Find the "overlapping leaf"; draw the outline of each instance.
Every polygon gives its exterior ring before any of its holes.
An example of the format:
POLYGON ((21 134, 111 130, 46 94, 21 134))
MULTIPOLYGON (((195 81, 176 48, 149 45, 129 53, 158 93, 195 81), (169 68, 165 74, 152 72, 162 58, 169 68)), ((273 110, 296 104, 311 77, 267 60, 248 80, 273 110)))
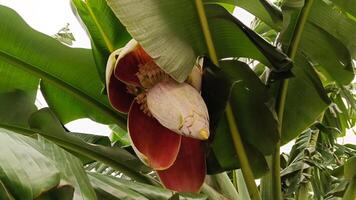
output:
POLYGON ((242 8, 248 11, 270 26, 276 30, 280 30, 282 27, 282 15, 279 8, 267 0, 204 0, 205 3, 224 3, 234 5, 242 8))
POLYGON ((91 162, 94 160, 100 160, 115 168, 119 169, 131 178, 150 182, 150 180, 142 174, 151 171, 141 163, 138 158, 129 153, 125 150, 118 147, 103 146, 89 143, 101 143, 101 141, 107 144, 109 143, 108 138, 101 138, 81 134, 75 136, 76 133, 68 133, 53 113, 48 108, 44 108, 37 112, 30 97, 20 90, 19 90, 7 93, 0 93, 0 102, 12 102, 4 106, 0 105, 0 127, 2 127, 14 131, 21 134, 33 136, 38 133, 55 143, 75 154, 77 156, 85 158, 84 161, 91 162), (28 125, 28 119, 30 125, 28 125))
POLYGON ((221 170, 231 169, 239 167, 239 163, 235 158, 236 156, 226 120, 223 115, 227 102, 229 101, 233 109, 238 128, 245 145, 250 162, 256 177, 262 175, 268 168, 263 155, 267 155, 272 153, 274 147, 278 140, 277 122, 273 110, 270 109, 270 99, 266 88, 250 68, 244 63, 237 61, 224 61, 220 63, 221 69, 213 66, 207 67, 204 74, 202 95, 208 106, 211 122, 211 130, 215 132, 211 146, 212 150, 209 152, 208 167, 210 173, 215 173, 221 170))
POLYGON ((284 144, 291 140, 301 133, 307 128, 311 126, 320 116, 320 115, 327 107, 331 103, 326 93, 318 76, 310 64, 303 55, 299 53, 295 60, 295 66, 293 69, 294 77, 289 78, 287 97, 286 95, 285 110, 283 119, 281 140, 282 144, 284 144))
MULTIPOLYGON (((214 174, 230 170, 236 169, 241 167, 236 155, 235 150, 234 144, 233 144, 226 118, 223 117, 216 130, 216 135, 213 142, 209 145, 210 149, 208 153, 207 162, 207 166, 208 174, 214 174)), ((268 166, 266 161, 262 153, 261 153, 255 148, 244 140, 244 145, 249 161, 252 170, 255 178, 261 177, 263 175, 268 171, 268 166)))
POLYGON ((15 89, 20 89, 27 93, 27 95, 31 96, 32 101, 34 102, 37 94, 39 80, 28 73, 22 70, 15 68, 10 64, 6 58, 1 58, 0 61, 0 75, 1 73, 2 77, 0 80, 0 91, 3 92, 7 92, 15 89))
MULTIPOLYGON (((324 1, 321 0, 313 2, 307 22, 304 26, 300 43, 300 49, 305 55, 307 59, 311 61, 321 74, 321 79, 325 79, 330 82, 334 81, 342 85, 346 85, 351 82, 354 76, 352 69, 352 57, 354 57, 355 45, 356 40, 352 37, 353 31, 356 27, 356 22, 349 19, 345 16, 334 9, 332 9, 332 5, 327 5, 324 1)), ((289 44, 294 32, 297 19, 301 8, 298 6, 303 6, 303 1, 293 1, 295 2, 286 1, 283 5, 284 15, 287 20, 283 32, 282 43, 285 49, 289 49, 289 44)))
MULTIPOLYGON (((282 143, 286 143, 299 134, 315 121, 319 114, 323 111, 330 102, 327 97, 319 78, 318 74, 324 83, 330 83, 335 81, 339 84, 348 84, 353 78, 351 57, 354 57, 355 45, 355 37, 352 37, 356 26, 355 20, 345 14, 340 12, 337 8, 321 0, 315 1, 310 12, 301 42, 301 52, 295 60, 294 77, 290 79, 287 99, 286 100, 286 110, 283 122, 282 139, 282 143), (318 75, 310 68, 316 67, 318 75), (299 70, 295 68, 304 68, 299 70)), ((284 4, 284 14, 285 24, 289 27, 283 31, 283 43, 286 50, 291 38, 299 11, 304 1, 286 1, 284 4)), ((347 2, 335 0, 334 3, 351 13, 352 7, 347 2), (348 4, 348 8, 344 7, 348 4)), ((264 29, 258 32, 262 34, 267 34, 271 30, 264 25, 264 29)), ((266 16, 254 14, 267 24, 268 19, 266 16)), ((234 3, 239 6, 238 1, 213 1, 234 3)), ((252 9, 255 13, 258 9, 252 9)))
POLYGON ((124 46, 126 42, 128 42, 131 37, 115 16, 107 5, 105 0, 92 0, 88 1, 76 0, 71 0, 71 4, 73 12, 81 23, 84 29, 86 29, 91 40, 91 44, 93 53, 98 71, 99 74, 103 82, 105 82, 105 70, 107 59, 111 53, 115 50, 124 46))
POLYGON ((60 178, 60 174, 55 164, 51 160, 41 153, 36 150, 32 145, 27 143, 31 139, 17 134, 1 128, 0 131, 0 180, 13 197, 17 199, 33 199, 55 187, 59 184, 60 178))
POLYGON ((208 16, 214 43, 219 58, 237 58, 242 57, 255 59, 266 65, 276 72, 284 72, 289 70, 292 66, 291 60, 282 53, 275 47, 262 38, 248 27, 241 22, 236 18, 229 14, 221 7, 214 5, 207 5, 206 10, 207 16, 208 16))
MULTIPOLYGON (((305 25, 300 45, 301 50, 312 62, 318 71, 322 74, 321 78, 330 82, 336 82, 341 85, 346 85, 350 83, 353 79, 354 75, 352 71, 352 62, 350 53, 346 47, 338 40, 329 33, 317 26, 310 24, 305 25)), ((348 41, 351 43, 353 41, 348 41)), ((355 27, 356 29, 356 22, 355 27)))
POLYGON ((351 180, 356 176, 356 158, 355 156, 350 158, 349 158, 345 164, 344 169, 344 175, 346 179, 351 180))
MULTIPOLYGON (((181 82, 185 80, 192 68, 197 56, 207 54, 204 37, 202 32, 198 15, 194 2, 189 0, 179 1, 163 1, 151 0, 143 2, 136 0, 109 0, 108 3, 116 15, 126 27, 128 31, 143 47, 159 66, 177 80, 181 82)), ((220 6, 216 5, 208 5, 206 8, 210 27, 219 58, 234 57, 243 57, 254 58, 275 69, 281 71, 290 69, 290 62, 287 57, 257 35, 252 32, 220 6)))
POLYGON ((101 122, 123 124, 125 120, 123 117, 112 110, 105 95, 101 95, 102 85, 98 76, 90 50, 80 49, 75 49, 64 46, 54 39, 47 36, 32 29, 12 10, 1 5, 0 10, 0 21, 1 25, 0 34, 0 70, 3 75, 0 82, 0 89, 5 90, 16 88, 32 92, 31 95, 34 98, 36 94, 39 78, 43 80, 41 88, 48 103, 60 118, 63 123, 79 118, 88 117, 101 122))
MULTIPOLYGON (((326 1, 318 0, 313 3, 308 19, 309 23, 313 24, 316 26, 318 26, 338 40, 350 51, 351 57, 356 58, 356 38, 353 37, 356 24, 356 19, 352 20, 353 19, 348 18, 346 14, 339 11, 336 6, 332 4, 328 4, 326 1)), ((355 4, 349 6, 350 10, 354 6, 353 12, 355 12, 356 8, 355 4)), ((342 0, 343 3, 348 4, 346 0, 342 0)), ((333 2, 342 2, 337 0, 333 0, 333 2)), ((342 52, 343 54, 347 52, 342 52)))
POLYGON ((347 0, 332 0, 332 2, 341 8, 345 12, 351 16, 349 17, 355 21, 356 21, 356 6, 353 1, 347 0))
POLYGON ((315 151, 315 145, 313 149, 309 149, 311 142, 312 134, 319 134, 314 131, 314 133, 310 128, 304 132, 297 138, 295 143, 293 146, 289 156, 287 165, 281 172, 282 182, 285 182, 287 186, 285 188, 285 196, 293 197, 294 192, 296 192, 302 183, 305 182, 309 174, 304 174, 305 170, 311 167, 307 162, 307 158, 309 158, 311 151, 315 151))
POLYGON ((17 199, 44 199, 48 198, 57 199, 96 199, 95 193, 82 166, 82 163, 74 156, 38 135, 38 140, 19 135, 14 132, 9 131, 5 129, 0 129, 0 146, 1 150, 0 161, 0 179, 3 191, 0 195, 12 196, 17 199))
POLYGON ((67 182, 76 189, 74 191, 73 199, 81 198, 86 199, 96 199, 96 195, 83 168, 80 160, 66 151, 44 138, 40 136, 39 141, 41 145, 41 149, 37 149, 42 152, 46 157, 51 159, 53 163, 55 163, 57 168, 60 170, 61 178, 67 182))
POLYGON ((114 177, 108 175, 104 175, 96 173, 88 173, 90 179, 94 187, 99 194, 103 197, 110 197, 114 199, 143 200, 149 199, 152 200, 164 200, 168 199, 187 200, 206 200, 207 196, 203 194, 190 194, 188 193, 184 194, 176 193, 176 194, 169 190, 162 188, 154 186, 131 181, 114 177))
MULTIPOLYGON (((350 37, 353 34, 350 32, 356 28, 356 23, 351 20, 330 5, 321 0, 313 2, 310 12, 305 25, 301 27, 303 31, 299 47, 299 51, 295 59, 295 77, 291 78, 288 85, 288 92, 285 104, 285 111, 282 126, 282 143, 286 143, 298 135, 304 130, 311 125, 330 103, 321 83, 320 78, 324 84, 335 83, 341 85, 346 85, 350 83, 354 77, 352 60, 355 39, 350 37)), ((287 51, 292 37, 295 30, 296 23, 300 13, 301 6, 304 6, 303 1, 285 1, 282 7, 284 16, 286 20, 281 39, 285 51, 287 51)))
POLYGON ((20 90, 11 90, 13 91, 5 92, 0 92, 0 126, 4 126, 9 125, 23 127, 28 127, 28 119, 32 113, 36 111, 37 109, 33 102, 33 100, 29 93, 24 92, 26 91, 20 90))
POLYGON ((329 128, 336 130, 339 135, 336 136, 341 137, 345 136, 347 131, 353 127, 355 123, 355 119, 352 115, 356 112, 355 105, 356 96, 352 94, 352 86, 348 87, 338 87, 334 85, 327 88, 331 91, 329 95, 333 103, 326 111, 324 114, 324 119, 323 124, 329 128))
POLYGON ((44 108, 33 114, 29 120, 29 123, 32 128, 39 131, 40 134, 61 145, 65 148, 95 160, 99 160, 117 169, 126 174, 131 178, 145 182, 149 182, 149 178, 145 177, 142 173, 146 173, 151 171, 141 163, 138 158, 134 157, 133 155, 122 149, 118 147, 108 147, 97 145, 89 144, 78 138, 71 135, 67 134, 58 120, 52 112, 48 109, 44 108))
POLYGON ((123 147, 130 146, 130 139, 127 132, 123 129, 116 125, 111 125, 110 127, 112 131, 110 136, 109 137, 113 144, 118 146, 123 147))

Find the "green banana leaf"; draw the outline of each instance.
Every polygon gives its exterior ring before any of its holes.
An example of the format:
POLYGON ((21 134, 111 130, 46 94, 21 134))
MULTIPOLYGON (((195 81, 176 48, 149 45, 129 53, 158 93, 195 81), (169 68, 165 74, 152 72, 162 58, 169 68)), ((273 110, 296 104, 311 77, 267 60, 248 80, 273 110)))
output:
POLYGON ((74 156, 40 136, 39 135, 38 140, 20 135, 5 129, 0 129, 0 141, 1 145, 0 168, 2 172, 0 178, 3 187, 7 192, 6 196, 12 196, 17 199, 42 199, 46 196, 50 196, 59 199, 76 199, 80 198, 87 199, 96 199, 95 193, 82 166, 81 162, 74 156))
MULTIPOLYGON (((184 81, 191 70, 196 60, 197 56, 207 54, 207 50, 196 7, 193 1, 188 0, 174 1, 161 1, 151 0, 143 2, 128 0, 109 0, 108 4, 115 14, 126 27, 128 31, 143 47, 161 68, 175 79, 180 82, 184 81)), ((259 36, 253 33, 222 7, 217 5, 206 5, 207 15, 217 53, 220 58, 233 57, 246 57, 256 59, 262 62, 268 66, 279 71, 283 71, 288 70, 291 66, 290 60, 283 54, 259 36)))
POLYGON ((262 21, 264 22, 274 29, 278 31, 281 30, 282 26, 282 21, 283 17, 279 7, 278 7, 272 3, 267 0, 204 0, 205 3, 224 3, 234 5, 242 8, 254 15, 262 21))
POLYGON ((91 40, 92 51, 95 59, 96 65, 101 79, 105 84, 105 72, 107 59, 112 52, 117 49, 123 47, 125 43, 129 41, 131 37, 128 33, 123 25, 119 21, 108 6, 105 0, 92 0, 88 1, 76 0, 71 0, 71 4, 74 15, 75 14, 82 26, 87 32, 91 40))
POLYGON ((5 73, 0 82, 0 90, 7 91, 16 88, 28 91, 34 99, 37 92, 37 85, 40 79, 42 80, 41 89, 47 102, 61 120, 62 123, 66 123, 75 119, 86 117, 104 123, 116 123, 120 125, 124 128, 126 125, 124 116, 114 111, 109 104, 106 96, 101 94, 103 86, 95 68, 95 64, 90 50, 82 49, 76 49, 65 46, 56 40, 36 31, 31 28, 21 19, 19 15, 12 10, 4 6, 0 6, 0 21, 1 25, 0 34, 0 73, 5 73))
POLYGON ((203 86, 202 95, 208 107, 209 111, 211 127, 213 134, 210 145, 211 149, 208 153, 208 173, 215 173, 230 169, 240 168, 237 160, 235 151, 226 119, 224 116, 224 112, 227 102, 229 101, 233 110, 237 125, 246 149, 249 160, 254 173, 255 177, 260 177, 269 169, 263 155, 268 155, 272 153, 275 145, 279 140, 277 128, 277 122, 274 111, 269 108, 271 99, 268 94, 267 89, 250 68, 245 63, 230 60, 220 62, 221 68, 211 65, 206 65, 203 77, 203 86))

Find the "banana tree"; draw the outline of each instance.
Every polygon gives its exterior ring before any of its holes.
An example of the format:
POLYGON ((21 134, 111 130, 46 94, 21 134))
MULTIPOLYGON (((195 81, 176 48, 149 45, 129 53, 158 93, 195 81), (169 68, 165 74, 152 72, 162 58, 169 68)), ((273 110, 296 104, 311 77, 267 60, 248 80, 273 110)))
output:
POLYGON ((32 29, 14 10, 0 5, 0 154, 0 199, 242 199, 330 199, 335 198, 356 199, 355 144, 338 144, 335 139, 343 136, 354 127, 356 102, 354 79, 354 67, 356 55, 356 4, 348 0, 288 0, 272 2, 265 0, 144 0, 70 0, 72 10, 90 38, 92 49, 70 48, 72 36, 66 28, 52 38, 32 29), (112 130, 111 137, 72 132, 65 127, 67 123, 80 118, 87 118, 109 126, 112 130), (232 14, 234 7, 241 7, 256 17, 250 26, 246 25, 232 14), (37 93, 41 93, 49 107, 40 109, 34 105, 37 93), (281 146, 293 140, 295 144, 288 154, 280 153, 281 146))

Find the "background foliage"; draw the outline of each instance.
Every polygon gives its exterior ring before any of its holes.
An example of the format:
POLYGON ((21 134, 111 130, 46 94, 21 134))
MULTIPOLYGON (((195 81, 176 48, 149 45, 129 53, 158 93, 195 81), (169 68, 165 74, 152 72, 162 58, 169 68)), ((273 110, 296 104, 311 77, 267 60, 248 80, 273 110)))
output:
POLYGON ((355 125, 355 110, 356 104, 354 79, 356 14, 355 4, 348 0, 289 0, 273 3, 263 0, 203 0, 206 16, 219 63, 219 67, 213 64, 205 33, 201 26, 202 15, 192 0, 167 1, 147 0, 143 2, 136 0, 71 0, 72 10, 90 37, 92 49, 72 48, 62 44, 72 40, 67 30, 53 38, 38 32, 29 27, 17 13, 9 8, 0 5, 0 144, 0 199, 208 199, 246 199, 249 195, 244 182, 248 182, 239 169, 243 161, 238 159, 225 111, 226 105, 231 105, 235 123, 238 129, 255 179, 262 177, 259 191, 262 199, 274 199, 273 173, 274 167, 273 157, 280 161, 277 167, 283 199, 323 199, 352 198, 355 190, 355 144, 339 144, 334 142, 355 125), (178 81, 185 81, 197 56, 205 56, 202 95, 209 109, 212 136, 207 143, 207 161, 209 174, 200 194, 179 194, 165 189, 158 183, 156 175, 136 158, 127 143, 126 126, 126 116, 110 108, 105 92, 104 75, 107 57, 113 51, 124 46, 131 38, 135 38, 166 72, 178 81), (109 124, 116 133, 113 138, 69 132, 63 125, 78 118, 89 118, 100 123, 109 124), (231 10, 235 5, 248 11, 256 17, 250 29, 231 14, 231 10), (38 88, 50 107, 38 110, 34 104, 38 88), (279 154, 279 146, 295 139, 295 144, 289 154, 279 154))

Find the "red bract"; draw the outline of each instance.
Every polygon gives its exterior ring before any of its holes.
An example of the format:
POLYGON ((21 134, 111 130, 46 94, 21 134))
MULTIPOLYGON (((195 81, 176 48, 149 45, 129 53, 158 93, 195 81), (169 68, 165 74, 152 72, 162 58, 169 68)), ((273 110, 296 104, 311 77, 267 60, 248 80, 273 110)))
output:
POLYGON ((204 149, 201 141, 192 138, 186 137, 182 137, 181 146, 178 157, 173 165, 169 168, 165 170, 158 171, 158 175, 167 188, 178 191, 185 192, 183 191, 195 192, 199 190, 204 180, 205 176, 205 160, 204 149), (201 167, 204 166, 204 169, 201 167), (201 172, 204 171, 204 174, 201 172))
POLYGON ((204 148, 201 141, 196 139, 183 136, 161 125, 159 121, 152 116, 147 106, 146 97, 146 93, 157 83, 164 84, 164 81, 174 81, 155 64, 153 60, 136 41, 131 40, 124 48, 116 51, 110 56, 107 67, 106 78, 108 94, 111 105, 117 110, 121 112, 128 113, 128 131, 134 149, 139 158, 147 165, 158 171, 158 175, 165 186, 170 189, 181 192, 198 192, 203 183, 206 172, 205 155, 204 148))

